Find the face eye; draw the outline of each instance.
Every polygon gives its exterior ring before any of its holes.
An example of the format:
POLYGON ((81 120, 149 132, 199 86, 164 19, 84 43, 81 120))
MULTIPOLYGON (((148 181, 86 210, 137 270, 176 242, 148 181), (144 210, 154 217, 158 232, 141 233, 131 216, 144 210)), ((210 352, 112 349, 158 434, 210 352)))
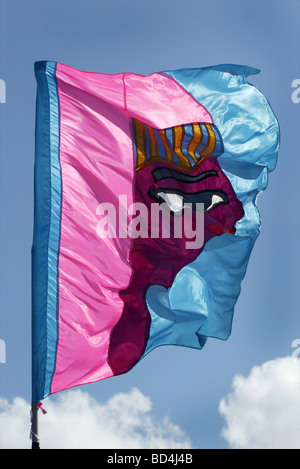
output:
POLYGON ((222 197, 218 194, 213 194, 212 197, 211 201, 211 205, 206 209, 205 213, 207 213, 214 209, 217 206, 221 204, 225 203, 222 197))
POLYGON ((182 212, 182 211, 184 207, 184 200, 183 196, 179 194, 173 193, 157 192, 157 197, 161 198, 168 206, 170 211, 177 213, 182 212))

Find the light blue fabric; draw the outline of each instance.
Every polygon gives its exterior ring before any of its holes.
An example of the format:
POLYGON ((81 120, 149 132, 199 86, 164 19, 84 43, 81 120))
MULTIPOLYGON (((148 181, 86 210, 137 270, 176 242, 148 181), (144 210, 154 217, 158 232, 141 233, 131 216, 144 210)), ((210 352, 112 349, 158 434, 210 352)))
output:
POLYGON ((234 307, 239 295, 250 255, 260 230, 260 218, 256 203, 257 196, 267 187, 268 173, 275 168, 279 144, 279 126, 271 108, 265 97, 252 85, 248 83, 247 76, 260 71, 250 67, 238 65, 219 65, 200 69, 187 69, 165 72, 184 87, 190 94, 210 112, 223 138, 224 152, 218 159, 220 166, 230 181, 238 198, 243 204, 245 215, 236 225, 236 235, 226 234, 210 239, 196 260, 182 269, 177 275, 171 288, 166 289, 158 285, 151 286, 147 292, 146 298, 152 321, 150 331, 150 335, 144 355, 159 346, 172 344, 198 348, 203 348, 208 336, 225 340, 230 336, 234 307))

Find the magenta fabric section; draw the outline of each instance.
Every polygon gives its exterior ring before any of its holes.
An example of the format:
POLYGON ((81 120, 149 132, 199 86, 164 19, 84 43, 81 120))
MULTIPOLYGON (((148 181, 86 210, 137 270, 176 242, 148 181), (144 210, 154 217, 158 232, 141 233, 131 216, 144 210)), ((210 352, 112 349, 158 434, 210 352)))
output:
MULTIPOLYGON (((150 319, 146 301, 146 292, 151 285, 159 285, 166 288, 170 288, 178 272, 186 265, 194 261, 202 251, 203 245, 198 249, 187 249, 187 242, 192 240, 184 235, 183 221, 181 220, 183 236, 178 240, 175 235, 173 222, 170 223, 170 238, 162 238, 162 224, 157 225, 157 230, 160 234, 159 238, 141 236, 133 240, 132 248, 130 254, 130 261, 133 268, 133 272, 129 287, 120 292, 125 305, 121 319, 112 332, 111 337, 108 358, 108 362, 115 375, 124 373, 134 366, 144 352, 149 337, 150 319)), ((237 220, 243 216, 242 204, 238 201, 230 183, 228 179, 221 170, 216 158, 208 158, 199 169, 193 172, 193 176, 212 170, 217 173, 217 177, 194 183, 186 183, 165 179, 156 184, 153 182, 152 171, 156 168, 168 167, 165 163, 159 162, 147 166, 137 173, 134 195, 134 202, 149 207, 144 219, 143 215, 139 215, 141 222, 140 232, 146 234, 151 231, 150 225, 151 199, 149 199, 148 192, 151 187, 158 188, 178 189, 192 194, 200 190, 224 190, 229 200, 225 211, 220 207, 216 207, 211 214, 205 215, 204 228, 204 244, 213 237, 226 233, 234 233, 234 226, 237 220)), ((195 213, 190 220, 190 225, 196 227, 195 213)))

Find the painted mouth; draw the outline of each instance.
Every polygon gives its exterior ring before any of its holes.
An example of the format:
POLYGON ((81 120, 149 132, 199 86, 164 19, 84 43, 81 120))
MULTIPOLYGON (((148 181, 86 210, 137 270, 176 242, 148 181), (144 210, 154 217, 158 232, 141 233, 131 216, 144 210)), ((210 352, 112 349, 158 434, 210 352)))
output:
POLYGON ((176 189, 160 188, 155 189, 153 185, 149 190, 148 194, 152 199, 161 204, 163 203, 168 210, 175 215, 181 215, 186 208, 189 208, 195 211, 201 211, 205 214, 210 212, 220 205, 224 204, 228 204, 228 198, 225 192, 221 190, 206 190, 189 193, 176 189))

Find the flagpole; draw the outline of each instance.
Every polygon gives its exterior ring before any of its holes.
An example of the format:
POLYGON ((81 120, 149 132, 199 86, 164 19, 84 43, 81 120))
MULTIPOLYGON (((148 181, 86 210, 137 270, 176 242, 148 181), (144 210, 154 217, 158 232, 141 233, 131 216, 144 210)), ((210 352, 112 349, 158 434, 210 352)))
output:
POLYGON ((32 442, 32 449, 40 449, 39 443, 38 430, 38 410, 39 408, 37 404, 32 404, 31 409, 31 434, 30 434, 32 442))

